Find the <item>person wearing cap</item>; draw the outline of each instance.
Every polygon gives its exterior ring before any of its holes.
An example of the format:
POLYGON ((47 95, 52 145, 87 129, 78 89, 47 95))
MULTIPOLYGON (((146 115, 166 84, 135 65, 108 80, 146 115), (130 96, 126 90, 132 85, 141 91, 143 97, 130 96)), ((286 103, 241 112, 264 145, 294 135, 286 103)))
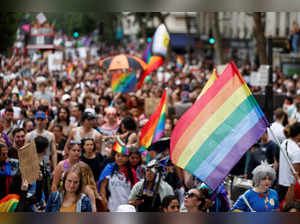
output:
POLYGON ((170 185, 162 179, 161 175, 160 166, 157 161, 153 160, 148 163, 146 170, 145 178, 134 185, 131 191, 128 199, 130 204, 136 206, 138 212, 153 212, 161 210, 161 203, 164 198, 169 195, 174 195, 174 191, 170 185))
POLYGON ((55 169, 57 162, 57 154, 55 141, 55 137, 53 133, 46 130, 47 118, 46 113, 42 111, 37 111, 35 115, 35 120, 36 128, 32 131, 26 134, 25 138, 25 142, 28 143, 32 141, 38 136, 42 136, 47 138, 49 142, 49 146, 44 157, 44 161, 48 172, 52 171, 55 169))
POLYGON ((62 100, 61 104, 66 107, 70 107, 71 105, 71 96, 69 94, 65 94, 62 96, 62 100))
MULTIPOLYGON (((95 129, 93 127, 95 118, 96 118, 94 114, 90 112, 84 112, 82 116, 81 125, 81 126, 72 129, 72 130, 67 140, 66 145, 66 146, 71 142, 69 141, 74 140, 81 141, 83 138, 90 137, 94 139, 96 144, 96 150, 97 152, 101 152, 102 135, 95 129)), ((65 146, 65 152, 67 152, 67 148, 65 146)))

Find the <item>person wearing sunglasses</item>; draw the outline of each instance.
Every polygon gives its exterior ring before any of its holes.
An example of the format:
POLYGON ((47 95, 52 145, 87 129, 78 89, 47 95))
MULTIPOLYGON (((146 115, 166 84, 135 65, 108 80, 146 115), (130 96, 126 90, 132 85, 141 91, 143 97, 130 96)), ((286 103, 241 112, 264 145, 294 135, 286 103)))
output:
POLYGON ((206 201, 204 196, 202 196, 200 191, 196 188, 192 188, 187 192, 185 193, 184 204, 185 209, 186 207, 187 212, 204 212, 206 207, 206 201))

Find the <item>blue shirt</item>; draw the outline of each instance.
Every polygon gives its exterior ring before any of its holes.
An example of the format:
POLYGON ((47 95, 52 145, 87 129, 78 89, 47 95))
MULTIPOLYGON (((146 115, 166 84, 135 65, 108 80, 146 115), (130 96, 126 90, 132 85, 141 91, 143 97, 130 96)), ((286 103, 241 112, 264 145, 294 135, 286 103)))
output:
MULTIPOLYGON (((279 209, 279 206, 278 195, 276 191, 272 189, 270 189, 265 193, 258 193, 254 191, 252 190, 254 189, 248 189, 244 194, 248 202, 254 211, 259 212, 271 212, 279 209)), ((245 201, 241 195, 235 203, 232 208, 232 211, 235 212, 243 211, 246 212, 251 212, 250 209, 245 202, 245 201)))

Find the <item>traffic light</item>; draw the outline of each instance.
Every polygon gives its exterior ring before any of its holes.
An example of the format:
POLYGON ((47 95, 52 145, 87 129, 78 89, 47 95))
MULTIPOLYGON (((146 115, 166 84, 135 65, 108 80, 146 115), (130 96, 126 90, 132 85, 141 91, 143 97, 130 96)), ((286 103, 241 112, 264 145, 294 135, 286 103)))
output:
POLYGON ((215 43, 215 38, 214 37, 210 37, 209 39, 209 43, 210 45, 214 45, 215 43))
POLYGON ((73 34, 73 36, 76 40, 79 36, 79 34, 76 30, 73 34))

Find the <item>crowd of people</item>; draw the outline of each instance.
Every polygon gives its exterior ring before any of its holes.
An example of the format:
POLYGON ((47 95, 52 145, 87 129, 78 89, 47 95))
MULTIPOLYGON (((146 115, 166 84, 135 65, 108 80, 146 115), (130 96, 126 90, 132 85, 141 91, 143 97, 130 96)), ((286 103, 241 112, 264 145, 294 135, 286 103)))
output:
MULTIPOLYGON (((271 126, 272 132, 266 132, 258 143, 252 146, 233 169, 224 182, 214 191, 187 172, 173 164, 169 159, 170 138, 177 121, 181 116, 197 99, 205 83, 212 73, 213 65, 196 56, 181 69, 176 66, 174 54, 166 59, 164 65, 147 77, 141 89, 133 93, 114 93, 110 87, 111 73, 98 65, 100 56, 89 56, 85 59, 71 58, 63 60, 62 71, 49 71, 47 56, 34 60, 28 55, 15 55, 1 58, 0 77, 0 199, 2 201, 13 193, 18 196, 19 202, 14 211, 49 212, 114 212, 118 211, 159 212, 217 212, 240 211, 250 212, 299 211, 300 195, 298 175, 300 171, 300 78, 284 76, 279 70, 274 72, 274 91, 286 96, 282 107, 274 110, 274 121, 271 126), (143 157, 139 152, 139 138, 141 129, 147 122, 150 116, 145 109, 146 98, 160 98, 164 89, 168 91, 168 109, 163 137, 158 144, 150 145, 148 157, 143 157), (23 179, 19 167, 19 157, 18 150, 31 141, 35 142, 40 165, 40 176, 32 185, 23 179), (234 177, 253 180, 253 186, 234 195, 234 177), (113 145, 117 139, 124 143, 129 152, 124 154, 113 150, 113 145), (296 172, 291 171, 282 153, 287 154, 296 172), (71 64, 73 69, 72 74, 67 70, 71 64)), ((123 52, 132 53, 133 49, 106 47, 100 50, 101 58, 123 52)), ((246 80, 252 67, 245 63, 240 72, 246 80)), ((264 89, 249 86, 253 92, 263 93, 264 89)), ((141 57, 143 52, 134 48, 134 54, 141 57)))

